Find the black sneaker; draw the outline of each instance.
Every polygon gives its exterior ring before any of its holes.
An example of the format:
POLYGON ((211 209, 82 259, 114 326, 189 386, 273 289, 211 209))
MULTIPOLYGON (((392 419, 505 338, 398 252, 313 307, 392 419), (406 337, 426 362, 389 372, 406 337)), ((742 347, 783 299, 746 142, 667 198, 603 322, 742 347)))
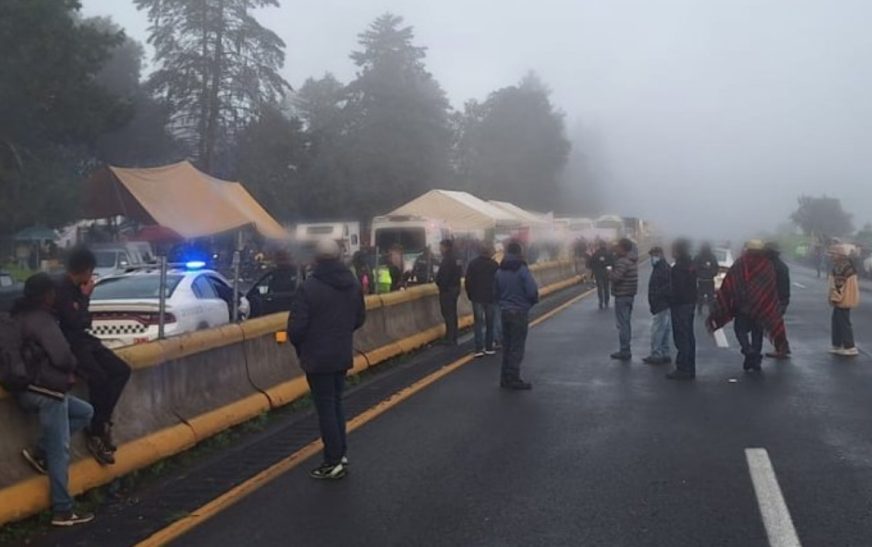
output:
POLYGON ((112 431, 112 423, 107 423, 104 427, 102 432, 100 436, 103 443, 107 450, 113 453, 117 452, 117 447, 113 440, 112 431))
POLYGON ((683 381, 691 381, 695 379, 695 374, 679 370, 675 370, 675 371, 668 373, 665 377, 670 380, 683 381))
POLYGON ((643 362, 650 365, 660 365, 670 363, 671 359, 664 357, 649 356, 642 359, 643 362))
POLYGON ((30 449, 26 448, 21 451, 23 456, 36 472, 45 475, 48 473, 47 468, 46 456, 38 449, 30 449))
POLYGON ((500 387, 504 389, 515 390, 517 391, 530 390, 532 389, 532 384, 528 382, 519 379, 512 380, 502 381, 500 387))
POLYGON ((69 511, 67 512, 55 513, 52 518, 51 523, 53 526, 64 527, 69 527, 78 525, 88 523, 94 520, 95 514, 87 512, 77 513, 73 511, 69 511))
POLYGON ((632 354, 623 352, 617 352, 610 355, 611 359, 622 361, 630 361, 632 358, 632 354))
POLYGON ((113 452, 104 445, 102 437, 98 436, 88 436, 86 442, 87 448, 95 459, 102 465, 112 465, 116 463, 113 452))
POLYGON ((319 480, 338 480, 344 478, 346 474, 345 466, 341 463, 335 465, 326 463, 308 473, 311 478, 319 480))

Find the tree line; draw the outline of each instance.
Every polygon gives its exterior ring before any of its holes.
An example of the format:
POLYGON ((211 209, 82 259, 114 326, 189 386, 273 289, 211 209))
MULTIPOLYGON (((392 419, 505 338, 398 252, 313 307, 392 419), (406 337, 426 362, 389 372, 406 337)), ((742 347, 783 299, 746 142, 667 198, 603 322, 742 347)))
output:
POLYGON ((3 0, 0 9, 0 121, 0 180, 5 198, 0 206, 0 230, 3 234, 33 224, 59 226, 80 217, 83 181, 100 164, 146 168, 187 158, 213 176, 241 181, 279 219, 354 218, 366 220, 433 188, 461 189, 547 211, 561 205, 560 179, 570 153, 562 112, 551 102, 549 88, 532 72, 481 100, 469 100, 459 111, 452 108, 441 85, 427 69, 427 48, 416 42, 414 28, 392 13, 378 17, 358 35, 358 47, 349 55, 357 70, 354 79, 345 83, 330 74, 311 78, 294 90, 280 74, 285 58, 285 42, 255 18, 257 8, 280 5, 277 0, 132 0, 149 17, 149 42, 154 51, 151 73, 144 75, 144 49, 109 18, 81 18, 78 0, 3 0))

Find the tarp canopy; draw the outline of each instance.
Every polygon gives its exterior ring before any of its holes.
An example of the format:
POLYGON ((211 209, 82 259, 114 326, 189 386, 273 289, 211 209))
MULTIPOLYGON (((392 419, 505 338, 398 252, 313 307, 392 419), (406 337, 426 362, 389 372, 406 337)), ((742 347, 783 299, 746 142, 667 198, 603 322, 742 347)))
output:
POLYGON ((528 211, 508 202, 491 200, 489 203, 518 218, 524 225, 532 227, 547 226, 545 225, 551 224, 547 219, 545 215, 541 215, 533 212, 528 211))
POLYGON ((153 168, 122 168, 109 166, 94 173, 90 181, 86 213, 91 219, 121 215, 149 224, 156 224, 172 230, 187 239, 214 235, 252 225, 266 238, 285 239, 288 235, 281 225, 266 212, 241 184, 218 179, 201 172, 188 162, 184 162, 153 168))
POLYGON ((37 242, 54 241, 58 235, 55 231, 44 226, 33 226, 24 229, 15 234, 13 239, 20 242, 24 241, 29 242, 37 242))
POLYGON ((444 221, 455 231, 468 231, 485 230, 501 228, 515 228, 522 224, 520 220, 513 215, 469 193, 457 191, 437 190, 432 190, 398 208, 389 214, 394 215, 414 215, 444 221))

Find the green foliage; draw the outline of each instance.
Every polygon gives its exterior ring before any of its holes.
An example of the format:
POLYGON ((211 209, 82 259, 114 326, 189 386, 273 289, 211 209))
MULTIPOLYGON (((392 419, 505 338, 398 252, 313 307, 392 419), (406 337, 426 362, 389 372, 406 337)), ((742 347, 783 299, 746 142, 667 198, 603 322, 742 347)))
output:
POLYGON ((151 24, 149 41, 155 48, 155 59, 158 67, 149 79, 150 88, 170 107, 172 129, 188 141, 204 170, 217 174, 228 171, 230 166, 216 164, 219 158, 229 157, 234 138, 246 125, 256 119, 262 105, 276 104, 290 86, 278 73, 284 62, 284 42, 273 32, 260 24, 251 13, 256 8, 279 5, 277 0, 135 0, 135 6, 146 11, 151 24))
POLYGON ((798 208, 791 216, 791 220, 807 235, 823 239, 833 237, 841 237, 851 234, 854 230, 850 214, 844 211, 839 199, 825 196, 815 197, 803 195, 798 198, 798 208))
POLYGON ((129 107, 100 85, 97 76, 110 53, 123 39, 123 33, 106 31, 79 23, 75 17, 80 2, 69 0, 4 0, 0 5, 0 76, 0 185, 4 198, 0 203, 0 232, 9 233, 28 224, 40 223, 57 226, 77 217, 77 184, 93 164, 90 149, 103 132, 125 125, 131 114, 129 107))
POLYGON ((457 119, 456 163, 461 184, 469 190, 489 198, 513 201, 527 207, 551 210, 560 204, 559 180, 570 151, 570 144, 566 138, 562 113, 555 110, 550 101, 548 89, 535 74, 530 73, 518 85, 501 89, 491 94, 483 104, 473 101, 467 103, 463 115, 457 119))

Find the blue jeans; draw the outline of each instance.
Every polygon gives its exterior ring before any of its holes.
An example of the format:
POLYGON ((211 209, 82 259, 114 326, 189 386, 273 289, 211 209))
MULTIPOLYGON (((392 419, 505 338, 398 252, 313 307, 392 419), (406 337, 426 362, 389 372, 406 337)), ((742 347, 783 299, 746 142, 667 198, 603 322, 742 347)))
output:
POLYGON ((342 372, 319 374, 307 374, 306 376, 318 416, 321 436, 324 447, 324 463, 333 465, 337 465, 346 454, 347 449, 346 440, 346 423, 342 399, 346 373, 342 372))
POLYGON ((651 328, 651 356, 655 358, 666 358, 670 357, 671 351, 671 337, 672 333, 671 318, 671 311, 667 308, 653 316, 651 328))
POLYGON ((634 296, 615 296, 614 301, 617 328, 619 332, 620 353, 631 354, 631 340, 632 336, 631 319, 634 301, 634 296))
POLYGON ((38 414, 41 428, 37 449, 45 455, 50 485, 50 495, 53 512, 59 513, 73 511, 73 498, 68 491, 68 471, 70 459, 70 439, 73 434, 85 428, 93 417, 93 407, 88 403, 70 395, 61 400, 29 392, 18 395, 18 402, 25 411, 38 414))
POLYGON ((528 330, 528 312, 517 310, 502 310, 503 340, 502 381, 509 382, 520 379, 520 367, 523 360, 528 330))
POLYGON ((475 348, 477 353, 486 350, 490 351, 494 349, 494 342, 496 339, 496 327, 498 307, 494 304, 473 303, 474 327, 475 348))
POLYGON ((671 307, 671 316, 674 342, 677 349, 677 353, 675 361, 676 369, 680 371, 695 374, 696 358, 696 345, 694 327, 695 304, 684 304, 671 307))

